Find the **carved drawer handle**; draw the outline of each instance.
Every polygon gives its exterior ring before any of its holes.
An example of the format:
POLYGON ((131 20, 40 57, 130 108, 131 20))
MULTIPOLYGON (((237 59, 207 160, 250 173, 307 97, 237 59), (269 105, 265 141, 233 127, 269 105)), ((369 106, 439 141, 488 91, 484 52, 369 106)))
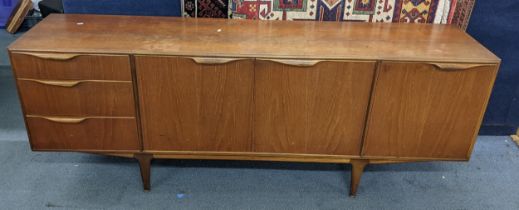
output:
POLYGON ((241 60, 245 60, 242 58, 216 58, 198 57, 190 57, 195 63, 202 64, 223 64, 231 62, 241 60))
POLYGON ((33 56, 38 58, 54 60, 69 60, 74 58, 80 56, 80 54, 71 54, 45 53, 19 53, 21 54, 33 56))
POLYGON ((20 80, 36 82, 41 84, 54 86, 67 87, 73 87, 85 81, 70 81, 52 80, 46 80, 28 79, 23 79, 21 78, 17 80, 20 80))
POLYGON ((305 67, 309 67, 314 66, 323 60, 300 60, 282 59, 259 59, 257 60, 269 61, 283 64, 287 65, 305 67))
POLYGON ((494 64, 471 64, 453 63, 429 63, 432 65, 441 70, 447 70, 445 71, 452 70, 464 70, 479 67, 487 66, 491 66, 494 64))
POLYGON ((39 116, 37 117, 42 118, 52 122, 61 123, 71 124, 75 124, 80 123, 86 120, 88 118, 82 118, 64 117, 47 117, 39 116))
POLYGON ((39 118, 47 120, 53 122, 59 123, 76 124, 80 123, 88 119, 135 119, 135 117, 125 116, 100 116, 80 117, 57 117, 51 116, 31 115, 26 115, 26 117, 35 118, 39 118))
POLYGON ((128 81, 108 80, 42 80, 34 79, 22 78, 18 78, 18 80, 25 81, 29 81, 38 83, 46 85, 64 87, 74 87, 82 83, 89 82, 111 83, 132 83, 132 81, 128 81))

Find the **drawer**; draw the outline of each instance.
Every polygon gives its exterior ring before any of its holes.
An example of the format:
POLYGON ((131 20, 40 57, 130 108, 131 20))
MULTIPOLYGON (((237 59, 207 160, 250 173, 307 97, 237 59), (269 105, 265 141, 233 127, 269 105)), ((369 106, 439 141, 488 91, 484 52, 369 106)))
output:
POLYGON ((19 78, 17 82, 24 109, 26 114, 51 115, 94 116, 134 116, 135 113, 132 82, 128 81, 114 81, 70 80, 45 80, 27 79, 19 78))
POLYGON ((11 60, 13 68, 18 78, 51 79, 79 79, 102 80, 118 80, 131 81, 131 74, 129 56, 125 55, 97 55, 75 54, 40 53, 11 53, 11 60))
POLYGON ((89 150, 140 150, 140 145, 138 138, 136 122, 135 118, 131 117, 102 117, 80 118, 54 117, 27 115, 26 120, 30 138, 31 146, 33 150, 89 150))

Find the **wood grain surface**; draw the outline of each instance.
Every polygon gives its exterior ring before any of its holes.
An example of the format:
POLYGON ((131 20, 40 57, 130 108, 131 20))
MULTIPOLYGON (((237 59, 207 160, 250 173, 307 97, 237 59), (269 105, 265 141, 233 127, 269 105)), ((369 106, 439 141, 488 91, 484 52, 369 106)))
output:
POLYGON ((139 151, 140 145, 138 138, 135 118, 119 118, 101 117, 74 121, 70 120, 66 121, 67 117, 64 117, 65 121, 61 122, 55 118, 50 120, 40 116, 26 116, 28 129, 30 133, 31 146, 33 150, 107 150, 111 151, 116 150, 128 150, 139 151))
POLYGON ((425 61, 495 63, 499 62, 499 59, 464 32, 455 26, 434 24, 400 24, 302 21, 266 21, 223 19, 160 17, 145 17, 101 15, 51 14, 8 48, 12 51, 24 51, 78 53, 153 54, 211 57, 283 58, 314 59, 351 59, 374 60, 425 61))
POLYGON ((197 63, 192 58, 174 57, 136 56, 135 62, 136 66, 144 143, 144 150, 211 151, 251 151, 251 121, 253 92, 253 79, 254 59, 236 61, 220 64, 197 63))
POLYGON ((31 80, 20 78, 17 81, 20 95, 23 99, 23 104, 26 114, 53 115, 90 116, 135 116, 134 99, 131 81, 83 81, 72 87, 66 87, 44 84, 31 80))
MULTIPOLYGON (((16 6, 12 11, 12 13, 5 25, 5 30, 8 32, 13 34, 17 32, 20 27, 25 19, 25 18, 29 12, 33 7, 33 2, 30 0, 19 0, 16 6)), ((4 5, 5 7, 5 2, 4 5)))
MULTIPOLYGON (((51 54, 42 55, 37 53, 11 53, 11 61, 13 68, 16 72, 17 77, 22 78, 42 79, 61 80, 109 80, 132 81, 131 76, 129 57, 128 55, 75 55, 67 59, 53 59, 51 54)), ((62 54, 55 53, 54 55, 61 55, 60 58, 63 58, 62 54)))
POLYGON ((368 120, 363 152, 366 157, 392 157, 425 158, 429 157, 442 158, 468 159, 470 155, 487 103, 497 71, 497 66, 481 65, 462 70, 452 71, 443 71, 432 64, 397 62, 382 62, 374 86, 371 109, 368 120))
MULTIPOLYGON (((409 24, 305 22, 197 19, 90 15, 55 14, 48 17, 12 44, 9 49, 25 111, 29 114, 56 116, 102 116, 107 117, 122 116, 135 117, 140 123, 144 151, 195 152, 239 152, 314 155, 340 155, 344 157, 354 157, 391 159, 467 159, 470 154, 496 74, 499 59, 464 32, 455 27, 443 25, 409 24), (132 91, 137 100, 127 98, 132 91), (128 83, 128 87, 119 86, 128 83)), ((57 122, 45 119, 41 125, 71 122, 75 120, 57 122)), ((78 121, 78 125, 102 120, 98 118, 78 121)), ((28 128, 34 128, 34 118, 26 120, 33 123, 28 128)))
POLYGON ((360 155, 361 141, 376 62, 351 62, 347 61, 321 62, 308 66, 299 66, 297 62, 257 60, 255 68, 255 95, 254 130, 254 152, 261 152, 300 153, 340 155, 360 155))

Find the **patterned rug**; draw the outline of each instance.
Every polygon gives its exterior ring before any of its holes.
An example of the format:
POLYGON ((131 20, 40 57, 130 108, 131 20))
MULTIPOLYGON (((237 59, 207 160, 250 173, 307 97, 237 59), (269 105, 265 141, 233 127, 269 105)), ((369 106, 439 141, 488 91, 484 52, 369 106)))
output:
POLYGON ((232 18, 284 20, 306 20, 329 21, 352 21, 375 22, 400 22, 423 23, 448 23, 449 11, 451 6, 452 0, 233 0, 231 10, 232 18))
POLYGON ((456 7, 453 11, 452 19, 449 23, 455 24, 464 30, 466 30, 468 25, 471 14, 474 7, 475 1, 476 0, 456 0, 458 1, 456 5, 454 6, 456 7))
POLYGON ((388 22, 424 23, 448 24, 453 23, 465 29, 468 23, 475 0, 184 0, 184 16, 197 17, 209 17, 243 19, 274 20, 297 20, 334 21, 388 22))
POLYGON ((228 6, 229 4, 228 0, 184 0, 184 16, 195 17, 200 17, 223 18, 228 18, 229 8, 228 6))

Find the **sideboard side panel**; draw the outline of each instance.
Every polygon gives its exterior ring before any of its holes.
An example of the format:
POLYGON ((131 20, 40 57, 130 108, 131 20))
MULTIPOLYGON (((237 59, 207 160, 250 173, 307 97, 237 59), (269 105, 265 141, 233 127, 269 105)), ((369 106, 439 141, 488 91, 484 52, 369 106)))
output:
POLYGON ((136 56, 135 60, 137 76, 144 147, 144 151, 233 151, 246 152, 251 150, 251 126, 254 59, 249 59, 209 64, 204 62, 212 62, 216 59, 208 58, 191 58, 167 56, 136 56))
POLYGON ((375 81, 363 150, 363 156, 368 157, 426 158, 463 159, 468 159, 476 133, 479 129, 480 124, 493 84, 497 71, 497 65, 461 64, 438 64, 403 62, 382 62, 375 81), (465 65, 466 69, 458 69, 465 65))

